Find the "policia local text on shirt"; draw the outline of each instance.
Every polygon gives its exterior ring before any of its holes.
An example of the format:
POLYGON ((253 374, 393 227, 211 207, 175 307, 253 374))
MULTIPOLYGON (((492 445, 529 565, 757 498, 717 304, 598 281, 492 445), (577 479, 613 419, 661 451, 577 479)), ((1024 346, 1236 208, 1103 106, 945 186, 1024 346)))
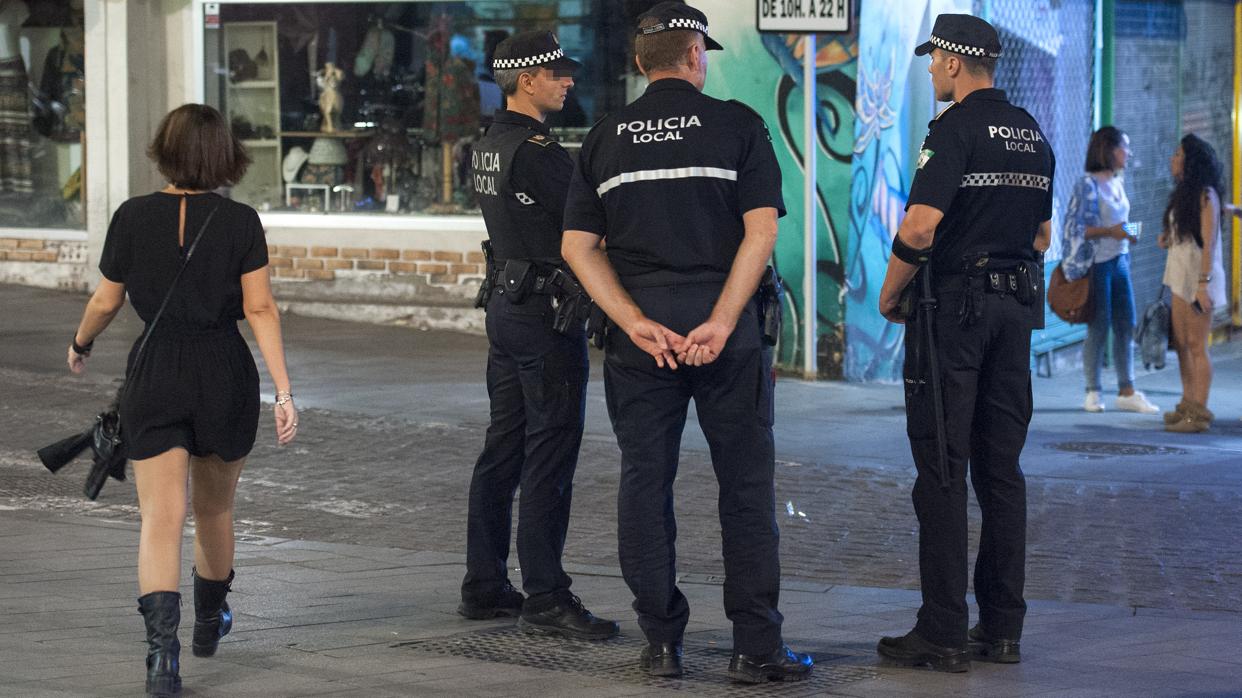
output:
POLYGON ((938 16, 929 41, 916 48, 916 55, 932 54, 929 70, 937 100, 956 102, 931 122, 912 183, 907 214, 898 231, 880 299, 880 311, 893 322, 907 322, 904 375, 908 435, 917 471, 913 500, 919 524, 922 604, 914 630, 902 637, 884 637, 876 650, 894 662, 956 672, 969 670, 972 649, 976 658, 1007 663, 1017 662, 1024 615, 1026 492, 1019 461, 1032 412, 1029 358, 1031 329, 1042 325, 1042 272, 1039 257, 1049 244, 1054 160, 1049 144, 1034 119, 993 86, 992 73, 1002 49, 993 26, 968 14, 938 16), (967 583, 967 465, 983 517, 981 539, 974 572, 974 589, 979 605, 979 624, 968 632, 967 583), (903 290, 912 303, 899 303, 903 290))

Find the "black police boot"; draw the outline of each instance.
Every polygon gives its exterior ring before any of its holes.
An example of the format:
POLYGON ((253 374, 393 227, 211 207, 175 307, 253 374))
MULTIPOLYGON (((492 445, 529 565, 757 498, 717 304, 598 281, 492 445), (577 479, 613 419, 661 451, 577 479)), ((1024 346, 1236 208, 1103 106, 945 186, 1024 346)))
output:
POLYGON ((139 609, 143 616, 146 626, 148 644, 146 689, 147 697, 164 698, 178 695, 182 689, 179 674, 179 659, 180 645, 177 635, 180 619, 180 607, 181 595, 177 592, 153 592, 138 598, 139 609))
POLYGON ((210 657, 215 654, 220 639, 231 630, 233 619, 231 611, 225 599, 234 578, 234 571, 230 571, 227 579, 220 581, 204 579, 193 568, 195 619, 192 643, 192 654, 198 657, 210 657))
POLYGON ((1020 642, 1016 640, 999 639, 987 636, 980 626, 976 625, 968 632, 969 642, 972 653, 976 659, 1004 664, 1013 664, 1020 663, 1020 642))
POLYGON ((735 682, 757 684, 772 680, 801 680, 807 678, 812 671, 814 662, 809 654, 797 653, 785 645, 770 654, 758 656, 744 655, 737 652, 733 653, 727 672, 728 677, 735 682))
POLYGON ((640 657, 640 666, 648 675, 660 677, 679 677, 683 675, 683 667, 682 663, 683 649, 681 642, 666 642, 664 643, 649 643, 642 651, 640 657))
POLYGON ((882 637, 877 647, 878 654, 898 664, 905 666, 917 666, 926 665, 934 670, 953 673, 966 672, 970 670, 970 656, 966 648, 945 647, 933 644, 912 631, 901 637, 882 637))
POLYGON ((593 640, 602 640, 611 638, 619 634, 619 625, 615 621, 597 618, 584 608, 579 597, 565 590, 526 599, 517 626, 525 632, 535 634, 552 634, 574 639, 593 640))
POLYGON ((458 614, 472 620, 482 620, 500 617, 516 617, 520 615, 523 607, 524 597, 509 582, 505 582, 502 590, 493 597, 484 600, 463 598, 457 609, 458 614))

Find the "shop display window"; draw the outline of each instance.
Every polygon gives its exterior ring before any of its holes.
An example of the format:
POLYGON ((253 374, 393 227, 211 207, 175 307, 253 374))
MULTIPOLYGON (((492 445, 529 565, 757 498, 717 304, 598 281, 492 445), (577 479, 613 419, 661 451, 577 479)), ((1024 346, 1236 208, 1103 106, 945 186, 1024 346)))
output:
POLYGON ((83 164, 85 136, 84 35, 81 4, 43 0, 5 0, 0 3, 0 225, 11 227, 84 229, 83 164))
POLYGON ((205 100, 223 111, 254 162, 231 196, 264 211, 397 214, 479 214, 468 174, 471 148, 503 101, 486 65, 496 44, 513 33, 538 29, 555 30, 566 53, 583 63, 564 111, 548 118, 559 141, 573 149, 597 118, 624 105, 637 83, 629 56, 633 18, 655 0, 561 0, 557 2, 517 2, 502 0, 460 0, 456 2, 206 3, 204 16, 205 100))

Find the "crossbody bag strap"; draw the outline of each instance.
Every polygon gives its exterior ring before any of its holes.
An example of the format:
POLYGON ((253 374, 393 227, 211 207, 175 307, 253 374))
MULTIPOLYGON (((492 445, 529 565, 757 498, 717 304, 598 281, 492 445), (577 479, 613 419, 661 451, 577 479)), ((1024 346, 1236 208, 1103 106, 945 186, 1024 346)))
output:
POLYGON ((176 288, 179 281, 195 250, 219 208, 221 204, 217 204, 208 215, 186 252, 185 257, 180 265, 160 306, 145 332, 131 365, 131 369, 126 378, 126 384, 122 389, 128 385, 130 374, 136 371, 148 341, 158 322, 165 310, 176 288))

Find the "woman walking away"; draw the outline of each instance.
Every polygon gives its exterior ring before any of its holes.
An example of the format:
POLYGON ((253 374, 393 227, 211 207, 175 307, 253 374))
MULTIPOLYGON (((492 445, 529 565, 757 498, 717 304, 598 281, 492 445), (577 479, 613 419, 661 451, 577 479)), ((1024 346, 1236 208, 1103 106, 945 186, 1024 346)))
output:
POLYGON ((148 153, 169 183, 163 190, 123 202, 111 220, 99 266, 103 278, 92 296, 68 351, 69 370, 81 374, 93 343, 122 307, 126 294, 147 328, 131 350, 119 408, 128 454, 132 460, 142 518, 138 562, 139 609, 146 623, 148 647, 146 689, 148 696, 171 696, 180 692, 179 651, 181 545, 189 479, 195 529, 193 574, 195 619, 192 648, 195 656, 211 656, 233 620, 225 598, 233 578, 233 512, 235 488, 245 460, 254 443, 259 415, 259 383, 255 361, 236 324, 243 317, 249 322, 277 391, 274 401, 277 443, 288 444, 297 432, 297 417, 286 367, 278 312, 270 290, 266 240, 255 210, 210 192, 239 181, 250 160, 218 111, 206 105, 185 104, 165 116, 148 153))
POLYGON ((1221 165, 1212 147, 1193 133, 1183 137, 1170 163, 1175 183, 1164 217, 1164 229, 1157 241, 1168 253, 1163 281, 1172 291, 1172 330, 1183 388, 1182 399, 1174 410, 1163 415, 1167 431, 1191 433, 1206 431, 1215 417, 1206 407, 1213 373, 1207 346, 1213 309, 1226 303, 1225 284, 1221 247, 1220 217, 1221 165))
POLYGON ((1066 216, 1068 232, 1092 242, 1093 253, 1090 271, 1094 310, 1085 339, 1083 360, 1086 383, 1085 411, 1102 413, 1104 405, 1101 395, 1101 372, 1109 331, 1113 334, 1113 353, 1118 385, 1118 395, 1114 404, 1117 410, 1153 414, 1159 411, 1134 385, 1132 336, 1136 322, 1134 295, 1131 279, 1129 245, 1138 238, 1131 234, 1127 224, 1130 208, 1122 176, 1130 155, 1129 136, 1113 126, 1105 126, 1094 133, 1089 142, 1084 175, 1076 185, 1066 216))

